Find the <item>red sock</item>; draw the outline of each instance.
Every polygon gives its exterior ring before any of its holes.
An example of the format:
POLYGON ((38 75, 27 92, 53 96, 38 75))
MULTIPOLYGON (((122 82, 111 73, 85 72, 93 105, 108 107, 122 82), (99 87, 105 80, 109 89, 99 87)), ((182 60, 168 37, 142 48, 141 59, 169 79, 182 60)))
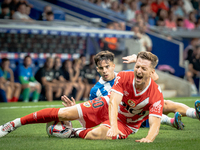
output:
POLYGON ((12 102, 18 102, 18 98, 14 97, 12 98, 12 102))
POLYGON ((9 103, 12 102, 12 99, 7 99, 8 104, 9 103))
POLYGON ((21 118, 21 124, 23 125, 27 124, 40 123, 46 123, 52 121, 59 121, 58 114, 58 112, 60 108, 45 108, 47 109, 43 109, 39 111, 32 113, 21 118))
POLYGON ((89 129, 86 129, 82 131, 79 133, 79 137, 84 139, 88 132, 92 130, 92 128, 87 128, 89 129))

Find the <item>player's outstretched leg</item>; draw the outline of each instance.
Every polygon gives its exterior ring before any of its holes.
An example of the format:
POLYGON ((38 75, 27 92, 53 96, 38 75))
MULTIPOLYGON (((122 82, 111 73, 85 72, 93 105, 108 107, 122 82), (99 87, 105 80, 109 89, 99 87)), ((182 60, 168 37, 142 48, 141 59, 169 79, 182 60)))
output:
POLYGON ((39 111, 32 113, 21 118, 18 118, 12 121, 0 126, 0 137, 2 137, 13 131, 17 128, 23 125, 29 124, 40 123, 46 123, 52 121, 59 121, 58 113, 59 109, 60 108, 46 108, 48 109, 43 109, 39 111))
POLYGON ((169 125, 173 127, 174 127, 179 130, 183 130, 184 129, 184 125, 181 120, 181 114, 178 112, 176 112, 174 116, 174 118, 171 118, 166 115, 162 114, 164 115, 162 115, 161 124, 169 125))
POLYGON ((200 121, 200 100, 196 100, 195 103, 196 116, 200 121))

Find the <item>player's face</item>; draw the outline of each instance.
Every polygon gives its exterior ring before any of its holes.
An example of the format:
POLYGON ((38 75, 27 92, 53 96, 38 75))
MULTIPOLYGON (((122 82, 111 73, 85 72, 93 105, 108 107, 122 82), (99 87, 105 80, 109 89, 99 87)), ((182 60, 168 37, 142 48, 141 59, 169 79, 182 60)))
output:
POLYGON ((11 61, 6 61, 2 64, 2 68, 5 70, 7 70, 9 68, 10 62, 11 61))
POLYGON ((102 60, 102 61, 98 63, 97 70, 105 82, 106 81, 110 81, 115 78, 114 69, 115 69, 115 65, 112 61, 108 60, 102 60))
POLYGON ((52 67, 53 69, 54 61, 51 57, 49 60, 48 58, 47 67, 51 69, 52 67))
POLYGON ((152 73, 154 69, 152 68, 151 63, 149 60, 141 59, 143 58, 138 58, 134 68, 135 82, 136 85, 143 85, 148 84, 148 82, 152 73))
POLYGON ((25 66, 27 67, 31 65, 32 61, 33 60, 29 57, 27 57, 24 61, 25 66))
POLYGON ((55 60, 55 68, 60 68, 61 66, 61 59, 57 58, 55 60))

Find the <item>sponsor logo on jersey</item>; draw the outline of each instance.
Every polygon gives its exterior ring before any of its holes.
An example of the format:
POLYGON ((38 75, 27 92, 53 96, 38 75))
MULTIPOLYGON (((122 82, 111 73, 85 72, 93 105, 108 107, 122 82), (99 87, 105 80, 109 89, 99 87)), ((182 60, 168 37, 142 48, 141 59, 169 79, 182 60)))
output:
POLYGON ((161 111, 162 105, 161 104, 161 100, 156 102, 153 104, 153 106, 150 111, 153 112, 155 112, 160 113, 161 111))
POLYGON ((126 91, 124 91, 124 95, 127 96, 130 94, 126 91))
POLYGON ((37 112, 36 112, 34 113, 33 114, 33 119, 37 119, 37 112))
POLYGON ((85 102, 84 101, 83 106, 87 107, 91 107, 91 104, 89 102, 85 102))
POLYGON ((131 100, 128 100, 128 102, 129 106, 134 107, 135 107, 135 102, 131 100))

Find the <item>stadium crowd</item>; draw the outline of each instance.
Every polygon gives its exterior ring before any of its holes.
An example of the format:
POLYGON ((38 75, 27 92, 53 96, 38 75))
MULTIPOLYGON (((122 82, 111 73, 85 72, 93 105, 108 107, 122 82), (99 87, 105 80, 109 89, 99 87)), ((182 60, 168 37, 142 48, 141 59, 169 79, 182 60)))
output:
POLYGON ((173 29, 181 28, 190 29, 199 29, 200 25, 200 2, 197 0, 175 0, 177 1, 171 0, 84 0, 95 4, 104 9, 109 9, 117 13, 125 16, 127 21, 131 23, 135 23, 139 20, 144 20, 146 24, 151 25, 161 26, 173 29))
POLYGON ((35 19, 43 21, 53 21, 54 19, 54 14, 51 6, 45 6, 43 12, 39 18, 34 18, 34 19, 29 16, 31 11, 31 9, 33 6, 33 5, 29 3, 25 0, 4 0, 1 4, 0 2, 1 7, 0 8, 0 19, 12 19, 16 20, 31 21, 35 20, 35 19))
MULTIPOLYGON (((20 74, 24 68, 28 69, 31 64, 31 60, 26 60, 31 58, 27 56, 27 59, 25 56, 22 66, 17 68, 13 74, 12 70, 9 67, 9 59, 2 59, 1 64, 0 77, 3 78, 0 84, 0 92, 3 93, 6 91, 6 99, 1 100, 11 102, 16 101, 20 98, 24 101, 29 101, 29 93, 32 93, 32 101, 36 101, 43 96, 49 101, 59 98, 62 94, 68 95, 66 96, 72 95, 77 101, 89 99, 89 92, 92 86, 98 81, 98 77, 93 60, 91 59, 89 65, 84 65, 85 58, 83 55, 80 59, 74 60, 64 60, 62 65, 61 58, 48 58, 43 68, 41 68, 34 74, 26 79, 22 79, 24 75, 20 74), (3 80, 7 84, 3 84, 3 80), (13 84, 15 80, 17 84, 13 84)), ((133 24, 132 30, 138 38, 137 41, 141 43, 142 46, 141 51, 151 51, 153 44, 150 38, 146 33, 149 26, 153 25, 160 26, 172 29, 199 29, 200 25, 200 2, 197 0, 179 0, 175 1, 171 0, 84 0, 95 4, 105 9, 109 9, 126 17, 127 22, 133 24)), ((197 94, 198 84, 195 85, 196 81, 195 80, 200 78, 200 47, 199 49, 200 40, 196 38, 192 40, 189 46, 184 51, 184 59, 188 61, 186 76, 187 80, 192 84, 193 94, 197 94)), ((30 11, 33 6, 25 0, 4 0, 1 4, 0 15, 0 19, 12 19, 28 21, 32 21, 33 19, 29 17, 30 11)), ((125 42, 123 39, 119 39, 115 37, 107 37, 102 39, 99 45, 101 49, 113 51, 116 55, 126 50, 125 42)), ((51 8, 53 7, 46 5, 42 14, 37 20, 50 21, 54 20, 54 14, 51 8)), ((106 28, 113 30, 126 30, 126 22, 111 22, 107 24, 106 28)))
POLYGON ((0 65, 0 102, 15 102, 19 101, 28 102, 30 101, 37 102, 40 100, 48 100, 46 101, 60 100, 61 95, 73 96, 77 101, 83 100, 85 101, 89 99, 90 90, 99 79, 99 76, 96 70, 96 67, 93 59, 94 55, 91 55, 89 64, 86 64, 86 60, 84 55, 81 55, 79 59, 70 60, 70 59, 62 61, 60 57, 56 57, 54 58, 48 57, 45 62, 43 67, 38 68, 34 73, 32 69, 33 64, 32 59, 29 55, 24 57, 23 63, 18 65, 15 70, 10 68, 10 62, 8 58, 3 58, 0 65), (31 97, 31 100, 28 99, 31 97))

